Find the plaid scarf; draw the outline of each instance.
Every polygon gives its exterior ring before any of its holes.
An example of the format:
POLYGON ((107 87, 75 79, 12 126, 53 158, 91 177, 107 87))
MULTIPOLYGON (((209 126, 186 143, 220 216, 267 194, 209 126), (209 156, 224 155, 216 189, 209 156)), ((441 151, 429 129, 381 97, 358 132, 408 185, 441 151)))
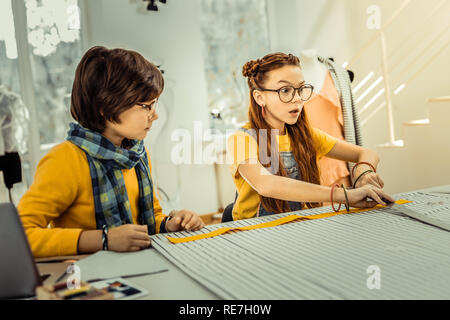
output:
POLYGON ((93 190, 97 229, 101 229, 105 225, 109 227, 115 227, 120 225, 133 223, 131 210, 123 175, 121 170, 135 168, 139 186, 139 210, 138 223, 142 225, 147 225, 149 234, 155 234, 155 223, 153 203, 153 186, 148 164, 148 160, 143 141, 133 140, 126 141, 131 144, 131 149, 126 149, 116 146, 103 136, 97 132, 85 128, 72 122, 68 134, 67 140, 73 143, 85 152, 89 165, 93 190))

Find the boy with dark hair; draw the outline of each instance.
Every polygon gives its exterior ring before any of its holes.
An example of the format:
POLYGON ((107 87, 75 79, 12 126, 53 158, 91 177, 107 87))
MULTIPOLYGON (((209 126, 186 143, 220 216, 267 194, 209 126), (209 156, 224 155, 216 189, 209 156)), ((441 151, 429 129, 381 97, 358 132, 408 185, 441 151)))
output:
POLYGON ((77 68, 72 91, 71 114, 78 123, 71 123, 67 140, 53 148, 39 163, 34 181, 19 203, 18 208, 34 257, 62 256, 96 252, 103 249, 121 252, 136 251, 149 247, 151 243, 149 235, 162 232, 172 232, 182 230, 198 230, 205 225, 198 215, 186 210, 174 211, 168 216, 164 214, 154 191, 151 175, 151 162, 143 141, 151 127, 152 122, 158 119, 155 107, 164 87, 164 79, 159 69, 136 52, 123 49, 109 49, 102 47, 93 47, 85 53, 77 68))

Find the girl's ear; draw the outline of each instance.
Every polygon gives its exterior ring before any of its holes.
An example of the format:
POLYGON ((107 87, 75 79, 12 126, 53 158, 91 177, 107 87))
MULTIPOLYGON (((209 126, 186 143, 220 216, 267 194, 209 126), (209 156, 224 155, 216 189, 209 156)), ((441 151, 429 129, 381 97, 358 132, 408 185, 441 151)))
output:
POLYGON ((253 90, 253 97, 256 102, 259 106, 264 106, 266 105, 264 96, 262 94, 259 90, 253 90))

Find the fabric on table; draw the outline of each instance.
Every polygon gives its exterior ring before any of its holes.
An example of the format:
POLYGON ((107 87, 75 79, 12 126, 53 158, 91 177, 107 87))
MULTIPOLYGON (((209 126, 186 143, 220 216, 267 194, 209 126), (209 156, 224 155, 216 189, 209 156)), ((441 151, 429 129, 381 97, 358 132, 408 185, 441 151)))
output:
MULTIPOLYGON (((351 214, 342 214, 326 218, 287 223, 273 227, 253 230, 248 232, 231 232, 214 237, 174 245, 162 234, 152 236, 153 247, 190 277, 222 299, 262 300, 297 299, 370 300, 413 299, 447 299, 450 295, 450 246, 450 232, 408 217, 401 212, 403 207, 411 209, 423 215, 429 215, 450 223, 450 199, 449 195, 418 192, 410 192, 394 195, 394 199, 405 199, 413 202, 398 206, 375 209, 370 212, 351 214), (375 268, 379 270, 380 290, 372 289, 375 268)), ((245 227, 275 220, 293 214, 292 213, 229 222, 218 225, 210 225, 198 231, 172 233, 173 237, 184 237, 212 231, 225 227, 245 227)), ((320 207, 301 211, 302 215, 308 216, 330 212, 330 207, 320 207)))
MULTIPOLYGON (((211 232, 188 237, 181 238, 177 237, 171 237, 167 236, 167 238, 172 244, 181 243, 214 237, 228 232, 253 230, 258 229, 272 227, 281 225, 287 223, 296 221, 309 220, 321 219, 343 214, 361 213, 364 212, 371 211, 378 208, 382 208, 386 206, 378 205, 373 208, 363 209, 351 209, 347 212, 346 210, 342 210, 338 212, 330 212, 314 215, 306 216, 302 216, 294 214, 272 221, 250 226, 233 228, 226 227, 215 230, 211 232)), ((404 200, 397 200, 395 204, 402 204, 409 203, 412 201, 404 200)))

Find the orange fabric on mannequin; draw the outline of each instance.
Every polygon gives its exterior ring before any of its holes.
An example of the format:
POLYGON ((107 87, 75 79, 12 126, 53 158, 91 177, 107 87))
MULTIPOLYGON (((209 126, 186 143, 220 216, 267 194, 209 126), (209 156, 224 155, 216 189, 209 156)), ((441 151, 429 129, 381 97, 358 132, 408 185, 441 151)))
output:
MULTIPOLYGON (((319 129, 340 140, 344 140, 343 127, 343 120, 342 109, 339 95, 329 72, 327 72, 322 88, 319 94, 313 93, 313 96, 304 105, 307 116, 311 126, 319 129)), ((346 162, 325 157, 319 161, 319 165, 321 174, 321 185, 331 186, 336 183, 351 187, 350 174, 346 162)))

